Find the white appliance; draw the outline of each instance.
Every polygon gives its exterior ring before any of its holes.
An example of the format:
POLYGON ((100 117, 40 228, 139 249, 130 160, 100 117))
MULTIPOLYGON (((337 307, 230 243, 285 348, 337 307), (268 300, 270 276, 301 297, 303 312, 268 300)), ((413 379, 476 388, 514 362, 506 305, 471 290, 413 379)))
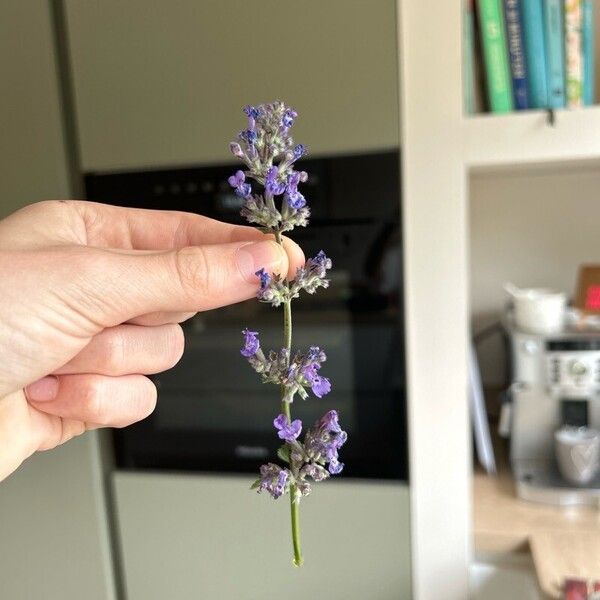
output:
POLYGON ((555 456, 554 434, 563 426, 582 427, 600 429, 600 331, 586 331, 564 326, 560 331, 550 334, 537 334, 518 329, 510 317, 504 322, 510 341, 512 364, 512 382, 509 395, 510 401, 504 405, 501 422, 510 422, 510 458, 518 495, 524 499, 560 505, 600 503, 600 473, 596 474, 588 484, 576 486, 564 480, 559 472, 555 456))

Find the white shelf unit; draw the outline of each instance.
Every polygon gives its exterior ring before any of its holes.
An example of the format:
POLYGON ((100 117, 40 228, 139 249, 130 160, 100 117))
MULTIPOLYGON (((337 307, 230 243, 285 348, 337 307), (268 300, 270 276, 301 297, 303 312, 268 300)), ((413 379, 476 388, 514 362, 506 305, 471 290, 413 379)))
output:
POLYGON ((471 438, 467 394, 467 350, 469 342, 469 176, 542 169, 549 173, 577 167, 600 168, 600 106, 554 112, 554 125, 549 125, 548 111, 531 111, 502 115, 484 114, 464 117, 462 90, 462 0, 399 0, 400 27, 401 101, 406 320, 412 557, 412 584, 416 600, 464 600, 470 596, 468 568, 472 561, 472 467, 471 438))
POLYGON ((463 142, 465 164, 472 170, 493 170, 501 168, 518 168, 548 165, 586 165, 600 162, 600 106, 577 109, 562 109, 554 112, 554 124, 550 124, 549 111, 527 111, 500 115, 486 114, 464 118, 462 126, 464 133, 463 142))

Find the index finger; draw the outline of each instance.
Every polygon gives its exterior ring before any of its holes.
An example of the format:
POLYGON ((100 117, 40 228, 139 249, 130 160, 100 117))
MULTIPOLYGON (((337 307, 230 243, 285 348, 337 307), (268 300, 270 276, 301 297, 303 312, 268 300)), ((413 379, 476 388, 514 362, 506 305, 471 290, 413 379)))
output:
POLYGON ((73 208, 83 221, 86 229, 88 245, 101 247, 143 250, 167 250, 189 246, 234 242, 245 240, 252 241, 262 239, 265 235, 254 227, 229 224, 198 214, 174 211, 129 208, 84 201, 66 201, 66 204, 73 208))

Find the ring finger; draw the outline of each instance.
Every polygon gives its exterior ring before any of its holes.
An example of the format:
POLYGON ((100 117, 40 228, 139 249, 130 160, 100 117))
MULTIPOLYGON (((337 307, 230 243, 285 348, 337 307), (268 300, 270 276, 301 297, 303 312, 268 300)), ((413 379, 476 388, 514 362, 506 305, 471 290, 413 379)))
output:
POLYGON ((112 377, 90 374, 49 376, 27 387, 24 391, 29 402, 39 411, 65 419, 100 426, 123 427, 145 418, 155 409, 157 393, 154 384, 147 378, 141 375, 127 375, 119 377, 112 377))

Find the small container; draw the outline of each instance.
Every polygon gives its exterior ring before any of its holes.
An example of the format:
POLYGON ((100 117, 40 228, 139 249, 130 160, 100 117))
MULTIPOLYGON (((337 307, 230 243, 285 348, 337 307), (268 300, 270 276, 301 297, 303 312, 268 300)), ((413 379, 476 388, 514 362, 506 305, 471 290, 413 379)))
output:
POLYGON ((521 330, 543 334, 560 332, 564 326, 566 302, 566 295, 558 291, 546 288, 532 288, 520 289, 511 284, 505 284, 504 289, 512 296, 514 303, 514 317, 516 326, 521 330))
POLYGON ((575 485, 585 485, 594 479, 600 469, 600 431, 584 427, 579 428, 567 426, 555 431, 555 451, 559 470, 564 479, 575 485))

